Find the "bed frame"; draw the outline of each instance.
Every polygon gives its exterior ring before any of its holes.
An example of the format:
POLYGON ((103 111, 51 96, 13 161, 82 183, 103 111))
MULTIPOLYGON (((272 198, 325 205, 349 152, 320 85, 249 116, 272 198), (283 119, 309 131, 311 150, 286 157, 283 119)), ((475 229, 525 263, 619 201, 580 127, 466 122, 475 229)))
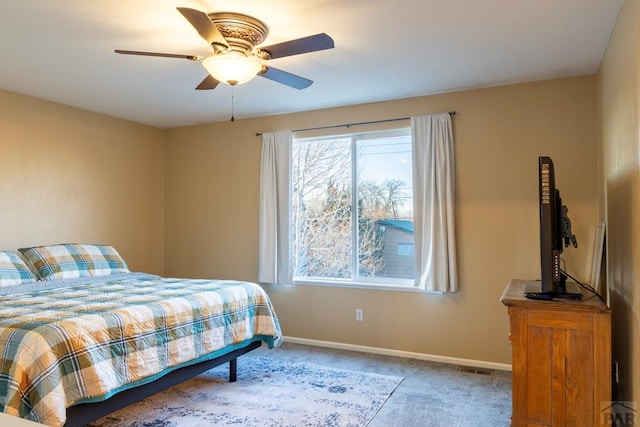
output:
POLYGON ((108 414, 180 383, 222 364, 229 362, 229 382, 235 382, 237 378, 237 358, 261 346, 262 341, 253 341, 245 346, 218 357, 214 359, 183 367, 170 372, 150 383, 120 392, 106 400, 99 402, 79 404, 67 408, 67 420, 63 427, 81 427, 108 414))

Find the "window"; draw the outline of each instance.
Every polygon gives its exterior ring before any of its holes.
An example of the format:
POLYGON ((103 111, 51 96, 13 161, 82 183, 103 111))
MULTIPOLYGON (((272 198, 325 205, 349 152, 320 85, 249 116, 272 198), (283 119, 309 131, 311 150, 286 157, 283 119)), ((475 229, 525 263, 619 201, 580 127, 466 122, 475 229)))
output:
MULTIPOLYGON (((455 220, 455 169, 451 117, 447 112, 411 118, 410 139, 407 130, 387 133, 349 135, 295 140, 295 160, 292 155, 294 142, 291 131, 263 133, 261 164, 260 221, 258 280, 262 283, 337 283, 406 285, 401 288, 443 293, 457 291, 457 276, 455 220), (389 196, 366 198, 367 180, 389 192, 373 193, 389 196), (413 256, 399 255, 397 243, 413 243, 413 256), (392 245, 392 233, 404 238, 392 245), (394 260, 401 257, 406 262, 404 266, 394 260), (407 234, 413 237, 413 242, 406 240, 407 234)), ((401 254, 412 252, 403 247, 401 254)))
POLYGON ((292 147, 292 235, 292 265, 294 281, 370 284, 413 285, 415 268, 413 222, 411 137, 409 128, 390 131, 317 138, 294 139, 292 147))

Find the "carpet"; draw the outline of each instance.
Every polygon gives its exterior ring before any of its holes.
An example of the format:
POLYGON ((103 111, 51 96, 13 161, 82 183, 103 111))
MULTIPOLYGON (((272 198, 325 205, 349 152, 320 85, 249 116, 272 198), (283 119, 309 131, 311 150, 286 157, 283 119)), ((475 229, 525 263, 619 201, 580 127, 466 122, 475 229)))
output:
POLYGON ((215 368, 193 379, 88 424, 93 427, 192 427, 229 425, 247 427, 290 427, 310 426, 335 427, 366 426, 402 381, 401 377, 338 369, 307 363, 286 362, 263 357, 244 356, 238 359, 238 381, 234 383, 227 382, 228 364, 215 368))

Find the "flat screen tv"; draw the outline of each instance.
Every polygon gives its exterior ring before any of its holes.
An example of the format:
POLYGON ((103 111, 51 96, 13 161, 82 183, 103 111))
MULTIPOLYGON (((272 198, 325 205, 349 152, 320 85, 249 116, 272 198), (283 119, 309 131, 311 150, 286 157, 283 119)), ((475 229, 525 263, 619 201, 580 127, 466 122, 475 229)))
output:
POLYGON ((563 204, 559 189, 556 186, 554 165, 552 159, 546 156, 539 156, 539 194, 540 230, 541 283, 539 290, 540 294, 532 293, 527 296, 537 296, 541 299, 550 299, 557 297, 580 298, 582 295, 577 285, 566 281, 567 276, 563 270, 561 255, 563 251, 563 246, 566 247, 570 244, 577 248, 577 240, 571 229, 571 224, 568 214, 568 208, 563 204))

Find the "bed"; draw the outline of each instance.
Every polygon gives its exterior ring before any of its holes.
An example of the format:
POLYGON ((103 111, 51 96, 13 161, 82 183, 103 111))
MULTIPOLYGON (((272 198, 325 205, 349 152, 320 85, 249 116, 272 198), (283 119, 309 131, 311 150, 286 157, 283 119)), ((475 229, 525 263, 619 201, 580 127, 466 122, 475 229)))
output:
POLYGON ((222 363, 230 362, 230 380, 235 381, 236 358, 264 344, 272 349, 281 343, 280 325, 271 303, 263 289, 255 283, 237 281, 171 278, 130 271, 124 261, 113 247, 105 245, 64 244, 23 248, 18 253, 0 252, 0 403, 2 412, 55 427, 80 426, 222 363))

